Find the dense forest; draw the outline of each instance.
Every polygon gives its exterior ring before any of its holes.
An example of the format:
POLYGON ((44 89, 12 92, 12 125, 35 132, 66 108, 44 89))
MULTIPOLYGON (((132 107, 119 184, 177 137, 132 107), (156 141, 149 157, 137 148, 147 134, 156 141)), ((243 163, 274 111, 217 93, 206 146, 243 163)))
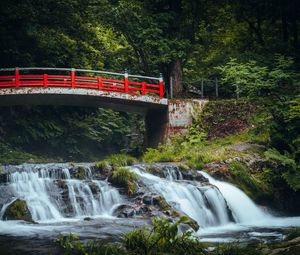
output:
MULTIPOLYGON (((122 72, 126 69, 132 73, 157 75, 162 72, 168 88, 172 76, 174 97, 186 96, 185 90, 189 84, 199 88, 201 78, 211 79, 217 77, 220 81, 220 96, 229 97, 235 94, 255 101, 259 101, 269 109, 272 115, 273 124, 271 144, 282 153, 299 161, 299 108, 300 102, 299 95, 300 29, 300 5, 298 1, 267 0, 263 1, 230 1, 178 0, 136 1, 132 0, 120 1, 97 0, 89 1, 72 0, 56 1, 34 1, 0 1, 0 67, 32 66, 71 67, 118 71, 122 72)), ((59 137, 59 124, 44 124, 45 140, 54 137, 59 137)), ((27 135, 23 133, 23 140, 34 138, 42 135, 30 130, 27 135)), ((3 126, 1 130, 3 140, 6 135, 5 126, 11 127, 2 115, 3 126)), ((120 128, 125 135, 133 132, 120 128)), ((121 117, 115 119, 128 126, 121 117)), ((100 134, 100 130, 89 130, 100 134)), ((96 139, 101 140, 98 135, 96 139)))
MULTIPOLYGON (((113 184, 132 201, 145 209, 142 213, 150 214, 151 206, 168 213, 167 217, 180 220, 172 223, 162 219, 155 219, 150 234, 146 227, 124 235, 120 246, 103 246, 93 243, 81 244, 76 236, 61 236, 57 241, 65 250, 65 254, 87 254, 95 249, 101 253, 102 248, 112 254, 267 254, 263 246, 242 249, 237 245, 233 251, 231 246, 218 247, 209 252, 199 240, 193 239, 189 231, 177 237, 177 227, 188 220, 177 215, 160 193, 156 197, 141 185, 140 175, 123 168, 130 163, 142 162, 150 165, 144 170, 161 178, 162 172, 155 162, 166 162, 179 171, 189 183, 198 179, 207 185, 207 180, 196 170, 203 169, 214 177, 237 186, 256 203, 273 209, 285 215, 299 215, 300 207, 300 1, 296 0, 136 0, 2 0, 0 4, 0 68, 13 67, 67 67, 130 73, 157 77, 162 74, 166 87, 165 97, 172 97, 176 99, 199 98, 210 99, 203 111, 196 114, 193 125, 189 128, 187 133, 176 136, 166 144, 153 148, 145 148, 145 124, 142 116, 124 112, 117 112, 110 109, 61 106, 17 106, 0 108, 0 164, 11 164, 49 162, 97 162, 93 169, 104 180, 113 184), (199 95, 203 82, 205 93, 199 95), (215 90, 218 84, 218 95, 215 90)), ((69 177, 76 177, 76 183, 87 183, 84 166, 71 165, 69 177)), ((64 178, 55 182, 66 199, 66 182, 64 178)), ((119 210, 123 212, 133 209, 125 206, 119 210)), ((4 166, 0 166, 0 174, 6 174, 4 166)), ((299 236, 299 229, 292 234, 299 236)))

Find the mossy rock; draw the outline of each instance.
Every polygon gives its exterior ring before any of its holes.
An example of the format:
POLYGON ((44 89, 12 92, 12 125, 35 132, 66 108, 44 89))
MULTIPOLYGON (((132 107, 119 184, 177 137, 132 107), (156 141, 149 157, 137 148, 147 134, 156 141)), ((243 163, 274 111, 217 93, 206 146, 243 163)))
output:
POLYGON ((0 174, 4 174, 4 166, 0 165, 0 174))
POLYGON ((108 160, 102 160, 95 163, 95 165, 96 170, 97 170, 101 173, 99 174, 105 175, 109 175, 109 174, 112 170, 112 166, 110 164, 108 160))
POLYGON ((108 180, 114 185, 121 188, 124 188, 129 196, 133 195, 138 189, 137 181, 138 179, 138 175, 132 172, 128 169, 124 168, 119 168, 115 170, 114 170, 112 174, 109 178, 108 180))
POLYGON ((185 217, 189 218, 189 220, 186 224, 190 226, 193 230, 198 231, 199 227, 200 227, 198 223, 196 221, 185 214, 176 210, 177 209, 172 208, 172 206, 168 204, 164 197, 162 196, 157 196, 153 197, 153 204, 156 205, 160 207, 160 209, 173 218, 180 218, 184 216, 185 217))
POLYGON ((28 208, 26 201, 19 199, 17 199, 9 205, 6 209, 5 214, 4 212, 3 219, 6 220, 23 220, 29 222, 34 223, 32 216, 28 208))
POLYGON ((76 170, 76 172, 74 176, 76 179, 85 179, 86 175, 86 170, 83 166, 79 166, 76 170))

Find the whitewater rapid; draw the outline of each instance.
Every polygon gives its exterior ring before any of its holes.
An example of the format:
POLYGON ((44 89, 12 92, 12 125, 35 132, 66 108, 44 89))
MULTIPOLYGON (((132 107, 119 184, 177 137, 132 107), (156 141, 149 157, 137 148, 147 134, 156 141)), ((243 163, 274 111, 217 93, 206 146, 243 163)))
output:
MULTIPOLYGON (((118 226, 137 221, 133 224, 142 224, 143 219, 118 219, 113 216, 114 211, 119 205, 128 203, 126 198, 120 195, 119 191, 106 180, 94 179, 91 168, 85 166, 83 176, 77 178, 69 164, 61 164, 25 165, 15 166, 9 171, 7 184, 0 184, 0 189, 9 190, 6 201, 0 208, 0 219, 2 218, 5 210, 16 198, 25 199, 34 220, 40 224, 30 224, 20 221, 10 221, 0 220, 0 234, 17 235, 56 234, 67 231, 81 233, 95 237, 99 234, 99 223, 103 234, 112 230, 117 233, 121 233, 118 226), (87 222, 82 220, 87 217, 92 217, 95 221, 87 222)), ((196 220, 200 227, 196 234, 206 241, 229 241, 243 237, 246 239, 259 238, 263 236, 270 237, 283 238, 280 230, 284 228, 300 226, 300 217, 276 217, 257 205, 243 192, 234 185, 214 179, 207 173, 201 171, 197 172, 204 176, 208 181, 196 181, 184 180, 182 174, 177 168, 172 166, 165 168, 164 178, 151 174, 142 166, 133 166, 127 168, 138 175, 140 184, 154 194, 162 195, 169 205, 196 220)))

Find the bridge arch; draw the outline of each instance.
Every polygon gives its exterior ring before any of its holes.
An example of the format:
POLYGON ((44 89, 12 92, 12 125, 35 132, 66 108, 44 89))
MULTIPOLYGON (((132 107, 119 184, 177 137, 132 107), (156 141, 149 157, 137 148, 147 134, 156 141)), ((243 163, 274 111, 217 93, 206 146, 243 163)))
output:
POLYGON ((7 68, 5 69, 0 69, 0 106, 33 105, 61 105, 108 108, 119 111, 135 113, 145 116, 147 133, 146 140, 147 146, 155 147, 159 143, 164 141, 165 131, 168 120, 168 99, 163 98, 164 92, 164 84, 161 77, 154 77, 135 75, 131 75, 127 73, 120 73, 90 70, 69 68, 7 68))

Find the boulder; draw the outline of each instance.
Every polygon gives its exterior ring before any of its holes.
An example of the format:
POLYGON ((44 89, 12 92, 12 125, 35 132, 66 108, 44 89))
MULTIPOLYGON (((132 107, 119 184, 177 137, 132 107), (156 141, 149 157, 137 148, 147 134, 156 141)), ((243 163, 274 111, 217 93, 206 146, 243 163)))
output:
POLYGON ((6 209, 3 216, 3 220, 23 220, 29 222, 34 223, 32 216, 28 208, 26 201, 19 199, 17 199, 9 205, 6 209))
POLYGON ((121 218, 125 218, 134 217, 136 215, 136 211, 134 207, 130 205, 126 205, 124 204, 119 206, 115 209, 115 210, 113 214, 115 216, 121 218))

